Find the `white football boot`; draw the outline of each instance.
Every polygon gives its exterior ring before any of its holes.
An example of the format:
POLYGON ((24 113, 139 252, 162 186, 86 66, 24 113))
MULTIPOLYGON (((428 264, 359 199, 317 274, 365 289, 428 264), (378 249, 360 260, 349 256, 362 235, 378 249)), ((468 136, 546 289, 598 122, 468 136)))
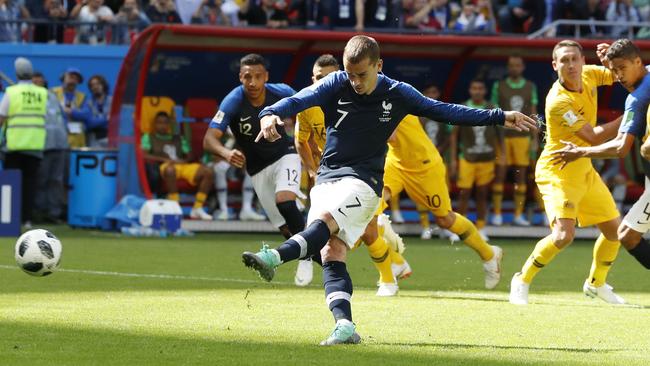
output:
POLYGON ((599 287, 595 287, 590 284, 589 280, 585 280, 583 287, 583 291, 586 296, 593 298, 598 298, 610 304, 616 304, 618 305, 626 303, 624 299, 615 293, 613 291, 613 287, 607 284, 605 284, 599 287))
POLYGON ((528 297, 529 289, 530 285, 522 281, 520 277, 522 272, 517 272, 519 273, 515 273, 511 281, 510 291, 509 298, 509 303, 517 305, 528 305, 528 297))
POLYGON ((483 266, 485 274, 485 285, 486 289, 494 289, 500 281, 502 272, 501 271, 501 264, 503 257, 503 251, 501 247, 495 246, 491 246, 494 254, 493 258, 485 262, 484 262, 483 266))
POLYGON ((303 287, 309 285, 313 279, 313 261, 310 259, 303 260, 299 260, 298 265, 294 279, 295 286, 303 287))

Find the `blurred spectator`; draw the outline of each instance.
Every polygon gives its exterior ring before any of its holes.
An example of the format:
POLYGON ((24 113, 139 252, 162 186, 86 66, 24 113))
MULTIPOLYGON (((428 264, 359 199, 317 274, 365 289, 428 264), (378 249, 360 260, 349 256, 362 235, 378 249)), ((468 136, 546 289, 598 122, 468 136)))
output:
POLYGON ((499 13, 499 23, 503 32, 510 33, 516 33, 533 32, 541 28, 547 18, 547 1, 557 1, 555 0, 508 0, 507 5, 499 13))
MULTIPOLYGON (((49 223, 62 223, 65 193, 64 188, 64 177, 66 152, 68 148, 67 133, 63 111, 54 93, 48 90, 47 108, 45 119, 46 139, 43 159, 39 168, 37 187, 34 199, 37 221, 43 221, 49 223)), ((35 72, 32 77, 32 82, 36 85, 47 88, 47 82, 41 72, 35 72)))
POLYGON ((86 106, 86 94, 77 90, 77 85, 83 82, 83 77, 78 69, 72 67, 67 69, 61 78, 62 86, 56 87, 52 89, 63 109, 65 117, 68 122, 68 144, 73 148, 84 147, 86 143, 84 129, 88 112, 85 110, 86 106))
POLYGON ((43 150, 45 146, 45 119, 47 104, 47 90, 32 83, 31 78, 33 73, 32 64, 27 58, 18 57, 14 63, 17 80, 17 84, 8 87, 5 94, 0 102, 0 125, 3 125, 4 135, 3 151, 5 151, 4 169, 19 169, 22 174, 22 180, 21 221, 27 228, 31 228, 32 211, 34 207, 34 195, 39 178, 37 174, 43 155, 43 150))
MULTIPOLYGON (((600 0, 577 0, 571 2, 568 10, 572 19, 585 20, 590 20, 605 21, 605 11, 600 0)), ((592 25, 580 26, 580 35, 583 37, 602 37, 605 33, 605 28, 601 26, 592 25)), ((562 34, 573 35, 574 33, 574 27, 569 27, 562 34)))
POLYGON ((493 9, 492 0, 476 0, 476 5, 479 12, 483 15, 486 20, 488 24, 485 30, 493 33, 497 31, 497 23, 495 14, 493 9))
POLYGON ((13 0, 0 0, 0 42, 16 42, 20 40, 20 29, 19 24, 14 22, 21 18, 21 13, 20 6, 13 0))
POLYGON ((91 44, 97 44, 106 43, 106 31, 103 24, 113 22, 114 18, 114 14, 110 8, 104 5, 104 0, 83 0, 74 7, 70 14, 70 18, 74 19, 80 22, 87 23, 96 23, 94 24, 85 24, 78 27, 74 43, 91 44))
POLYGON ((87 108, 88 114, 85 125, 86 131, 86 145, 90 147, 107 147, 108 142, 107 138, 108 126, 112 98, 109 94, 109 84, 103 76, 99 75, 93 75, 88 81, 88 88, 91 93, 90 98, 87 99, 87 108))
POLYGON ((292 25, 304 26, 308 28, 319 28, 329 26, 328 5, 326 1, 316 0, 299 0, 291 2, 289 20, 292 25))
POLYGON ((625 25, 625 23, 632 22, 640 22, 641 20, 638 12, 632 4, 632 0, 612 0, 609 5, 606 12, 606 20, 615 22, 622 25, 612 26, 610 30, 609 35, 614 38, 626 37, 631 27, 625 25))
POLYGON ((222 26, 226 26, 230 25, 230 20, 222 10, 222 0, 203 0, 195 12, 192 14, 191 21, 192 25, 193 24, 218 25, 222 26))
POLYGON ((399 16, 399 11, 401 3, 397 0, 363 0, 357 3, 358 8, 357 11, 357 23, 354 28, 359 32, 365 28, 395 28, 398 26, 399 16))
POLYGON ((330 22, 332 27, 348 28, 357 27, 357 7, 361 8, 361 2, 364 0, 331 0, 330 7, 330 22))
POLYGON ((179 195, 176 181, 181 178, 187 181, 190 185, 198 187, 195 202, 190 214, 192 219, 212 220, 212 216, 206 213, 203 207, 208 194, 213 184, 213 171, 200 163, 189 163, 185 158, 190 152, 189 143, 182 137, 172 133, 170 116, 164 112, 160 112, 155 116, 153 132, 142 135, 141 146, 145 159, 161 163, 159 169, 168 191, 168 199, 179 201, 179 195))
POLYGON ((407 14, 404 18, 404 25, 408 28, 417 28, 422 30, 439 31, 447 30, 453 15, 452 11, 452 7, 448 4, 447 0, 414 0, 412 7, 407 10, 407 14))
POLYGON ((132 39, 132 35, 145 29, 150 23, 150 22, 145 13, 140 10, 136 0, 124 0, 124 4, 120 8, 115 18, 115 24, 111 42, 117 44, 130 44, 132 39))
POLYGON ((462 11, 454 23, 453 30, 460 32, 482 32, 488 30, 488 22, 484 15, 479 10, 472 0, 462 0, 462 11))
POLYGON ((270 28, 284 28, 288 26, 288 3, 284 0, 260 0, 258 4, 255 0, 245 0, 245 1, 241 8, 241 19, 245 21, 248 25, 266 26, 270 28))
POLYGON ((650 20, 650 0, 634 0, 633 5, 637 10, 639 14, 639 16, 642 21, 646 21, 650 20))
POLYGON ((154 23, 181 23, 180 17, 176 10, 175 6, 172 0, 151 0, 150 5, 147 7, 145 12, 149 20, 154 23))
MULTIPOLYGON (((26 0, 26 7, 32 19, 37 20, 49 21, 53 24, 35 24, 31 41, 39 43, 46 43, 50 42, 57 43, 63 43, 64 29, 63 25, 56 22, 62 22, 68 17, 68 11, 62 0, 26 0)), ((72 3, 72 0, 69 0, 68 4, 72 3)))

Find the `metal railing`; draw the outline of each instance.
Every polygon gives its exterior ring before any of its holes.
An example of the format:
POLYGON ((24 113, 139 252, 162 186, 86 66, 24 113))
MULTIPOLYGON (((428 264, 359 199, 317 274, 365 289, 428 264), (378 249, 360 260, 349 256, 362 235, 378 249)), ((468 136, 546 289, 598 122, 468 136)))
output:
POLYGON ((602 37, 612 38, 612 35, 607 34, 607 30, 612 27, 627 27, 627 37, 631 39, 635 38, 636 30, 647 27, 650 28, 650 22, 624 22, 614 21, 592 20, 591 20, 558 19, 527 36, 528 39, 533 39, 542 38, 550 36, 555 36, 558 32, 558 28, 561 27, 569 28, 573 27, 573 38, 582 38, 582 28, 585 27, 595 28, 600 27, 606 29, 602 37))

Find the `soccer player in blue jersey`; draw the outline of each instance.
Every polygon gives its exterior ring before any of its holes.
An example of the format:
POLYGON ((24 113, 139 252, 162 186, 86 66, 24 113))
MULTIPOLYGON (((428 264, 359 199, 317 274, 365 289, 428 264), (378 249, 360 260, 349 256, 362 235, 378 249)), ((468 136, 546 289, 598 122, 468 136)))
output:
POLYGON ((297 196, 303 196, 300 190, 301 162, 292 140, 282 128, 278 132, 278 140, 258 143, 254 140, 260 131, 260 122, 258 116, 261 110, 285 97, 296 94, 292 88, 284 84, 269 84, 265 58, 256 54, 248 54, 241 59, 239 77, 242 84, 231 91, 223 100, 204 137, 204 148, 208 151, 224 158, 232 165, 240 168, 244 166, 250 176, 256 193, 272 224, 279 229, 286 239, 304 229, 304 218, 296 203, 297 196), (228 149, 219 141, 229 126, 240 149, 228 149))
POLYGON ((519 112, 504 112, 500 109, 480 110, 433 100, 425 97, 410 85, 393 80, 380 73, 382 66, 378 44, 373 38, 360 35, 351 38, 345 47, 343 57, 345 72, 334 72, 315 84, 264 109, 261 113, 261 130, 257 140, 274 141, 282 137, 276 126, 284 124, 281 119, 313 106, 320 106, 325 116, 326 142, 315 186, 311 191, 311 207, 308 217, 308 228, 293 236, 274 250, 265 246, 258 253, 244 252, 243 257, 245 265, 254 269, 267 281, 272 280, 277 267, 282 263, 320 253, 323 263, 323 278, 327 304, 336 322, 334 331, 320 345, 330 345, 360 342, 360 336, 356 333, 351 310, 352 283, 345 264, 346 254, 363 232, 379 206, 383 185, 383 170, 388 140, 400 121, 408 114, 465 125, 504 125, 521 130, 535 129, 535 121, 519 112))
MULTIPOLYGON (((650 123, 648 113, 648 105, 650 101, 650 74, 641 59, 639 49, 628 39, 619 39, 610 45, 606 44, 598 44, 598 53, 604 64, 612 69, 617 79, 630 93, 626 98, 624 115, 616 137, 608 142, 596 146, 580 147, 565 141, 565 147, 554 154, 559 164, 567 164, 581 157, 596 158, 622 158, 626 156, 634 144, 635 138, 645 142, 641 148, 643 157, 644 148, 650 147, 650 143, 647 137, 647 127, 650 123)), ((645 155, 642 161, 645 178, 645 191, 624 218, 618 229, 618 238, 625 249, 641 263, 645 268, 650 269, 650 242, 642 237, 650 228, 650 163, 645 155)), ((595 297, 601 295, 596 291, 586 287, 584 292, 589 296, 595 297)))

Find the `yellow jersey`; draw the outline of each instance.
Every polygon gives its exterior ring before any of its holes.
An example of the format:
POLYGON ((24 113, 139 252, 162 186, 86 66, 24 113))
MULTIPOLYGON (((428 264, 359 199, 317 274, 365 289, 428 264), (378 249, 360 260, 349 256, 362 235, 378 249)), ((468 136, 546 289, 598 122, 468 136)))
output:
POLYGON ((412 115, 407 115, 400 123, 395 131, 394 138, 389 141, 389 147, 387 157, 387 161, 406 171, 420 171, 431 167, 438 163, 442 163, 442 159, 437 149, 427 135, 418 118, 412 115))
POLYGON ((588 142, 581 139, 576 134, 585 124, 596 125, 597 117, 597 86, 610 85, 614 83, 614 77, 611 71, 605 67, 592 65, 584 65, 582 73, 582 91, 578 92, 569 91, 557 81, 553 84, 546 98, 545 114, 546 122, 546 140, 544 149, 538 161, 536 175, 540 177, 556 177, 562 179, 584 175, 592 169, 591 158, 581 158, 568 164, 560 171, 560 165, 552 165, 551 160, 551 153, 566 146, 560 141, 568 141, 580 146, 590 146, 588 142))
POLYGON ((322 151, 325 144, 326 136, 326 132, 324 122, 324 115, 320 107, 315 106, 307 109, 297 114, 296 119, 295 135, 298 141, 302 143, 307 142, 312 134, 314 137, 314 141, 318 146, 321 151, 322 151))

